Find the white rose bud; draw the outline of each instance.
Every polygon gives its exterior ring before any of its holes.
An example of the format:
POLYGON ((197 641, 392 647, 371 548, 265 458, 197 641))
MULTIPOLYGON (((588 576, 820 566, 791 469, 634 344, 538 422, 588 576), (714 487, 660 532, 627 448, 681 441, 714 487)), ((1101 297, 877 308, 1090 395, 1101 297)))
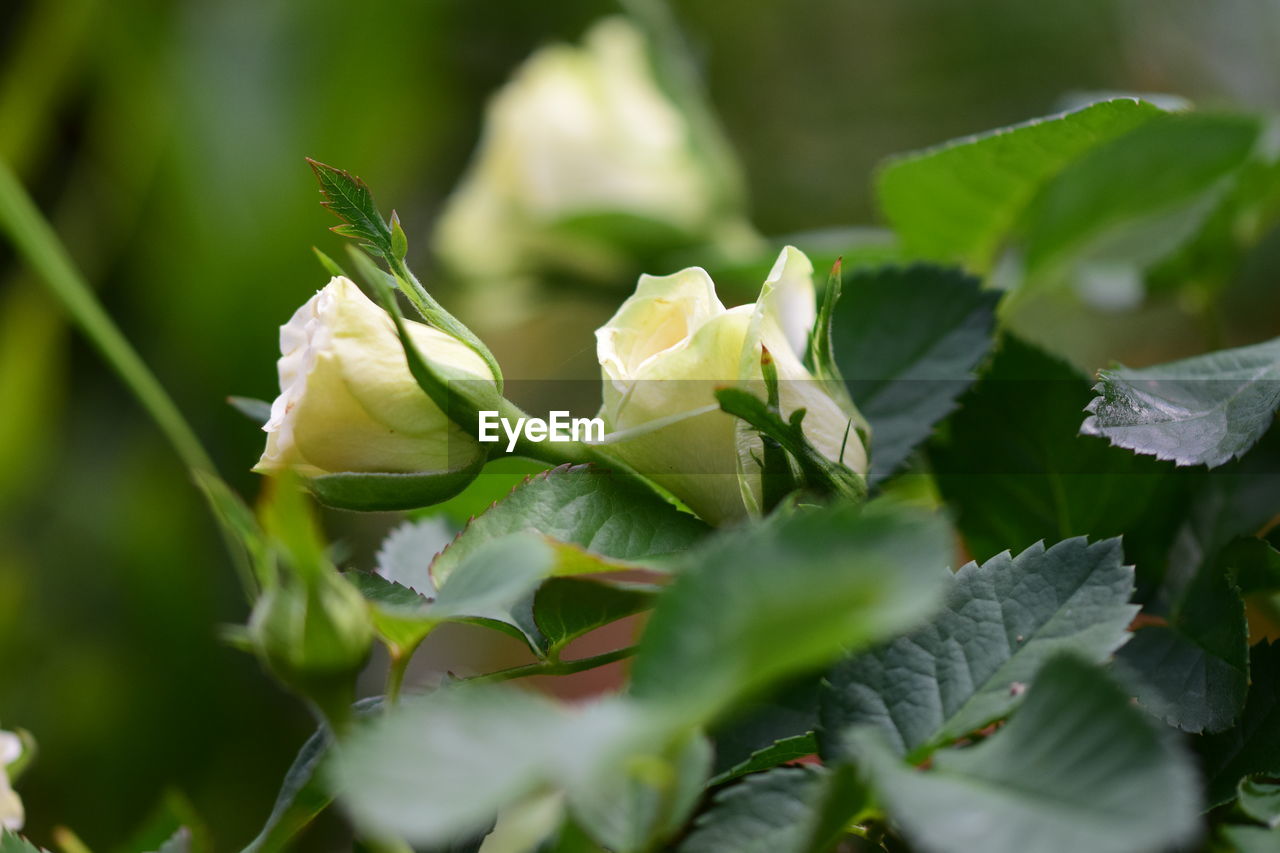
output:
POLYGON ((529 271, 543 262, 585 268, 609 267, 608 249, 554 229, 555 224, 579 215, 619 213, 642 217, 703 241, 720 234, 745 239, 752 233, 739 213, 725 215, 726 180, 699 157, 689 120, 658 86, 642 35, 624 18, 609 18, 595 25, 584 37, 583 46, 551 45, 536 51, 489 102, 482 139, 466 175, 448 203, 438 225, 435 248, 448 265, 468 278, 498 278, 529 271))
POLYGON ((19 761, 23 752, 23 743, 19 736, 11 732, 0 730, 0 828, 19 830, 23 828, 25 817, 23 803, 17 794, 12 790, 7 768, 19 761))
MULTIPOLYGON (((336 277, 299 309, 281 330, 278 368, 281 393, 272 404, 271 417, 264 427, 268 435, 266 449, 254 470, 265 473, 289 468, 306 477, 338 472, 374 472, 397 473, 453 471, 469 466, 484 454, 475 436, 454 425, 420 388, 411 373, 391 316, 344 277, 336 277)), ((412 321, 405 322, 419 352, 450 380, 494 380, 484 361, 464 344, 443 332, 412 321)))
MULTIPOLYGON (((716 295, 714 283, 704 269, 695 267, 664 277, 641 276, 636 292, 596 334, 603 377, 603 417, 614 436, 607 449, 629 465, 671 491, 704 519, 716 525, 746 516, 748 509, 736 471, 740 460, 760 457, 758 439, 744 449, 737 419, 719 410, 714 394, 716 388, 745 383, 763 396, 761 345, 768 348, 778 371, 780 407, 785 418, 801 407, 807 411, 802 425, 807 439, 821 453, 865 475, 868 459, 847 410, 805 368, 800 359, 816 314, 811 263, 801 251, 787 246, 777 260, 766 283, 767 302, 726 309, 716 295)), ((746 484, 758 498, 760 491, 758 466, 746 484)))

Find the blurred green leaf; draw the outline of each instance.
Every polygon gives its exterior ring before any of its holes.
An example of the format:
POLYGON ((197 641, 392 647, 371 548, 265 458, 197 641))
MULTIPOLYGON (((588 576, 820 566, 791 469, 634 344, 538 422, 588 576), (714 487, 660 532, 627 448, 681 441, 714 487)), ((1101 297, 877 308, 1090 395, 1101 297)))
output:
POLYGON ((517 533, 488 541, 473 551, 448 578, 433 601, 408 588, 378 575, 360 572, 347 573, 347 577, 373 605, 374 624, 384 639, 402 654, 412 650, 437 626, 448 621, 474 621, 497 624, 537 646, 537 635, 526 637, 527 626, 515 613, 520 604, 549 572, 554 562, 554 554, 542 539, 532 534, 517 533))
POLYGON ((1117 368, 1102 371, 1094 389, 1098 396, 1090 404, 1080 432, 1105 437, 1114 445, 1184 465, 1220 466, 1245 454, 1274 423, 1276 410, 1280 407, 1280 338, 1263 343, 1209 354, 1140 370, 1117 368))
POLYGON ((679 740, 662 754, 641 752, 630 755, 618 765, 594 763, 571 785, 568 795, 570 806, 578 822, 586 832, 608 849, 620 853, 644 853, 678 833, 701 797, 711 769, 712 749, 707 739, 698 732, 679 740))
POLYGON ((1215 807, 1234 799, 1240 781, 1248 776, 1259 774, 1271 776, 1280 775, 1280 645, 1264 641, 1253 646, 1250 652, 1250 671, 1251 681, 1244 709, 1237 724, 1224 732, 1202 736, 1196 740, 1197 749, 1201 756, 1206 785, 1208 807, 1215 807))
POLYGON ((37 847, 15 832, 4 828, 0 828, 0 853, 49 853, 42 848, 37 847))
POLYGON ((267 401, 253 398, 238 396, 231 396, 226 399, 229 404, 248 419, 260 426, 265 424, 271 419, 271 403, 267 401))
POLYGON ((1027 217, 1026 263, 1031 276, 1072 259, 1120 261, 1145 265, 1165 257, 1195 233, 1230 187, 1229 180, 1252 156, 1262 127, 1254 116, 1178 113, 1157 117, 1084 153, 1060 171, 1041 191, 1027 217))
POLYGON ((984 272, 1044 184, 1074 160, 1095 146, 1122 135, 1160 115, 1158 108, 1141 101, 1122 99, 1095 104, 1078 111, 989 132, 891 159, 879 173, 876 189, 884 214, 900 235, 907 249, 923 259, 961 263, 984 272))
POLYGON ((1133 591, 1133 568, 1125 565, 1120 540, 1111 539, 1091 544, 1083 536, 1059 542, 1046 550, 1041 542, 1012 558, 1007 551, 980 564, 969 563, 958 571, 948 589, 943 609, 927 626, 836 665, 827 676, 820 706, 820 745, 825 759, 846 758, 843 736, 853 726, 875 727, 893 751, 914 763, 938 747, 977 730, 1006 715, 1022 701, 1022 693, 1048 659, 1067 650, 1090 661, 1103 662, 1127 639, 1127 627, 1139 608, 1128 603, 1133 591))
POLYGON ((1226 825, 1220 829, 1222 837, 1230 846, 1230 853, 1274 853, 1280 843, 1280 830, 1246 825, 1226 825))
POLYGON ((978 384, 960 400, 961 407, 929 445, 929 457, 941 494, 957 513, 957 523, 974 558, 982 561, 1006 549, 1019 552, 1040 540, 1055 541, 1082 535, 1096 539, 1123 534, 1127 561, 1137 564, 1140 582, 1153 583, 1161 577, 1185 498, 1185 485, 1173 476, 1173 465, 1129 454, 1096 439, 1078 436, 1079 415, 1089 398, 1088 382, 1068 365, 1008 335, 978 384))
POLYGON ((1136 850, 1158 850, 1190 842, 1196 834, 1201 803, 1195 771, 1189 755, 1152 720, 1130 704, 1122 690, 1096 667, 1065 654, 1045 664, 1009 724, 975 747, 937 751, 931 769, 922 771, 902 762, 878 729, 856 728, 848 733, 849 750, 867 776, 876 797, 913 846, 936 853, 1058 853, 1065 850, 1088 850, 1092 853, 1132 853, 1136 850))
POLYGON ((1237 797, 1240 807, 1245 814, 1272 829, 1280 828, 1280 782, 1270 781, 1258 778, 1245 778, 1240 781, 1237 790, 1237 797))
MULTIPOLYGON (((588 829, 613 836, 644 824, 645 811, 656 820, 646 825, 659 835, 668 828, 662 816, 677 820, 700 788, 709 757, 687 728, 622 699, 610 698, 574 708, 556 704, 533 693, 490 685, 462 685, 408 700, 354 735, 336 751, 333 776, 357 825, 375 834, 395 835, 417 845, 439 845, 485 830, 499 810, 549 786, 565 791, 576 818, 588 829), (612 813, 600 812, 602 794, 612 813), (620 800, 624 790, 634 799, 628 805, 620 800), (603 822, 622 820, 621 826, 603 822)), ((649 849, 625 846, 620 851, 649 849)))
POLYGON ((955 408, 955 400, 972 384, 973 370, 991 348, 998 293, 981 290, 979 280, 954 269, 920 265, 902 268, 890 267, 860 271, 852 275, 834 309, 834 357, 852 398, 871 426, 870 481, 874 483, 893 473, 939 421, 955 408))
POLYGON ((676 849, 681 853, 824 853, 830 849, 848 821, 866 804, 865 794, 847 767, 831 772, 819 766, 779 768, 750 776, 717 793, 710 807, 698 819, 691 832, 676 849))
POLYGON ((589 466, 563 466, 527 478, 508 495, 471 521, 430 566, 434 582, 441 585, 470 552, 488 540, 514 532, 533 531, 551 540, 560 560, 554 574, 588 573, 655 565, 653 561, 683 550, 709 532, 707 525, 632 481, 612 475, 609 471, 589 466))
POLYGON ((357 732, 334 752, 333 782, 358 825, 379 834, 401 836, 412 843, 442 845, 487 829, 499 808, 533 792, 544 781, 555 760, 555 750, 565 746, 563 714, 549 700, 527 692, 493 686, 464 686, 445 688, 425 697, 405 698, 397 708, 357 732))
POLYGON ((636 697, 685 709, 689 719, 709 719, 772 683, 827 664, 845 648, 865 645, 913 626, 932 612, 943 589, 951 556, 945 523, 939 518, 881 502, 861 507, 847 504, 782 514, 759 526, 725 532, 692 552, 670 589, 661 596, 641 641, 632 672, 632 692, 636 697))

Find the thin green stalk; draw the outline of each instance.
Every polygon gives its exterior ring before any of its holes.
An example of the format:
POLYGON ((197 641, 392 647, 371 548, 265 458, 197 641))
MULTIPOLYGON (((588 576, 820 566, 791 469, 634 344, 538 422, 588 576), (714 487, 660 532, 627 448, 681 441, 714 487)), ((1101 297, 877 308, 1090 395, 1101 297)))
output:
POLYGON ((194 473, 216 473, 213 463, 196 436, 162 386, 112 321, 70 259, 64 247, 7 164, 0 160, 0 227, 32 269, 40 276, 71 317, 154 420, 185 464, 194 473))
POLYGON ((636 650, 636 646, 629 646, 610 652, 586 658, 568 661, 541 662, 513 667, 468 678, 467 682, 497 682, 542 675, 559 676, 568 675, 600 667, 632 656, 636 650))

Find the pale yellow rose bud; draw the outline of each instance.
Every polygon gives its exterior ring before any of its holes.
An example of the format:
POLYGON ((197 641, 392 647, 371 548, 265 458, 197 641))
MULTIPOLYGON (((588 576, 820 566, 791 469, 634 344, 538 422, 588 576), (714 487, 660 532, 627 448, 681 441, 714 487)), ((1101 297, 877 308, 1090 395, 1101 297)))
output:
POLYGON ((552 45, 536 51, 489 101, 482 138, 470 167, 439 220, 435 241, 437 252, 450 267, 465 277, 494 279, 535 271, 545 264, 572 268, 589 275, 611 265, 609 239, 593 239, 555 226, 574 217, 606 214, 635 216, 678 232, 680 240, 755 239, 727 191, 725 173, 734 174, 734 166, 717 166, 726 155, 697 144, 692 123, 658 85, 643 36, 624 18, 609 18, 592 27, 580 46, 552 45))
POLYGON ((801 251, 788 246, 778 258, 763 289, 762 302, 726 309, 716 295, 714 283, 704 269, 695 267, 664 277, 642 276, 635 292, 608 323, 596 332, 598 356, 603 375, 603 417, 611 431, 607 450, 672 492, 703 518, 719 525, 748 515, 748 499, 736 471, 744 459, 748 493, 759 496, 759 470, 749 460, 760 457, 758 437, 738 427, 739 421, 720 410, 713 392, 719 387, 743 384, 763 395, 762 346, 768 348, 778 372, 780 407, 785 418, 800 407, 806 410, 803 426, 807 440, 823 454, 865 475, 868 459, 857 433, 849 427, 852 415, 802 364, 801 357, 815 314, 812 265, 801 251))
MULTIPOLYGON (((462 469, 484 456, 475 436, 454 425, 420 388, 411 373, 392 318, 345 277, 335 277, 281 327, 281 357, 278 364, 281 393, 272 404, 266 448, 254 470, 265 473, 288 468, 308 477, 337 472, 436 472, 462 469)), ((443 332, 412 321, 405 322, 419 352, 450 380, 494 380, 484 361, 467 346, 443 332)))
POLYGON ((23 742, 18 735, 11 732, 0 730, 0 828, 15 830, 23 829, 25 817, 23 803, 11 786, 8 770, 10 766, 18 763, 22 757, 24 749, 23 742))

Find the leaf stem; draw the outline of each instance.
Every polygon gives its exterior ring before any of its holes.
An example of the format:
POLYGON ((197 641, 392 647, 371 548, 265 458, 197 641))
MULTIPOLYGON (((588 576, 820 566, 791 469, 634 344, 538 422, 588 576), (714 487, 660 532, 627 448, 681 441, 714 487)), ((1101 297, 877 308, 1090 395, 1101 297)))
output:
POLYGON ((6 233, 19 253, 42 280, 155 422, 191 472, 216 473, 213 463, 191 428, 156 378, 113 322, 70 259, 64 247, 7 164, 0 160, 0 230, 6 233))
POLYGON ((469 682, 498 682, 527 677, 544 675, 555 676, 569 675, 603 666, 632 656, 636 650, 636 646, 629 646, 606 653, 576 660, 540 662, 513 667, 464 679, 469 682))

